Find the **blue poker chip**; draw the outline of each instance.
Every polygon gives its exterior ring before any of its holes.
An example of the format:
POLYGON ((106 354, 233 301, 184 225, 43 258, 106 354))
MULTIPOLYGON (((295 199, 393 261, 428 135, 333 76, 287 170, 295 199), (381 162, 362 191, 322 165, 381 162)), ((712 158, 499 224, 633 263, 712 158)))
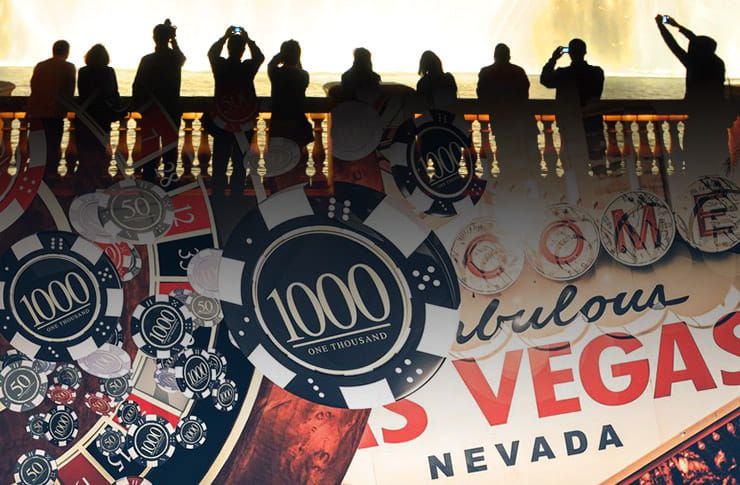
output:
POLYGON ((55 483, 58 477, 58 466, 53 456, 43 450, 37 449, 24 453, 17 461, 14 470, 14 480, 17 485, 51 485, 55 483))
POLYGON ((130 400, 126 400, 121 403, 117 410, 116 414, 120 422, 124 427, 128 427, 139 422, 142 417, 141 409, 138 403, 130 400))
POLYGON ((417 210, 423 213, 444 216, 452 216, 458 214, 467 206, 476 205, 485 189, 486 181, 475 176, 475 160, 471 155, 473 148, 472 138, 465 121, 462 115, 434 109, 417 118, 410 118, 398 128, 391 143, 386 145, 380 150, 382 154, 390 163, 393 176, 400 191, 417 210))
POLYGON ((52 377, 54 384, 65 385, 76 390, 80 387, 82 380, 82 373, 74 364, 64 364, 55 369, 52 377))
POLYGON ((173 296, 165 295, 153 295, 145 299, 135 308, 131 318, 131 328, 133 341, 143 353, 153 358, 160 359, 165 359, 180 353, 191 341, 193 329, 192 317, 185 303, 173 296))
POLYGON ((79 429, 79 423, 77 415, 73 409, 63 405, 57 405, 50 410, 46 415, 47 430, 45 434, 45 438, 54 445, 61 447, 69 446, 76 437, 79 429))
POLYGON ((220 295, 228 327, 250 362, 275 384, 299 396, 319 404, 343 408, 367 408, 387 404, 406 397, 424 385, 442 365, 453 342, 459 319, 460 294, 454 267, 441 241, 422 221, 386 195, 362 186, 337 182, 333 197, 309 197, 302 186, 290 188, 271 196, 243 218, 229 238, 220 267, 220 295))
POLYGON ((101 248, 77 235, 69 232, 53 231, 34 234, 17 242, 0 257, 0 332, 13 346, 33 359, 41 359, 54 362, 77 360, 90 354, 104 344, 115 329, 123 308, 123 292, 116 268, 101 248))
POLYGON ((207 426, 205 422, 197 416, 189 415, 182 419, 177 425, 175 437, 179 445, 186 449, 190 450, 195 449, 201 446, 205 443, 207 436, 207 426))
POLYGON ((104 430, 96 437, 95 443, 97 448, 103 456, 108 457, 118 455, 124 447, 126 438, 123 432, 110 426, 106 426, 104 430))
POLYGON ((147 414, 143 419, 129 427, 126 437, 126 451, 132 459, 141 465, 149 467, 157 467, 165 463, 175 454, 175 431, 171 424, 163 417, 153 414, 147 414))

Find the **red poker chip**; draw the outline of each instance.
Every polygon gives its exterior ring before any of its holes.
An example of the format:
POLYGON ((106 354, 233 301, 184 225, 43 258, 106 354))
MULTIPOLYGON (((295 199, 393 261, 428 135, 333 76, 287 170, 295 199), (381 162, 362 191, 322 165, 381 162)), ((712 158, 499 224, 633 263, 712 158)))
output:
POLYGON ((214 123, 220 128, 225 131, 235 133, 248 131, 253 128, 258 111, 259 105, 258 100, 254 93, 242 89, 236 88, 229 92, 220 94, 208 108, 208 113, 214 123))
POLYGON ((123 278, 130 269, 133 258, 131 246, 127 242, 107 243, 101 243, 95 242, 106 254, 111 260, 115 266, 120 278, 123 278))
POLYGON ((109 397, 100 392, 88 393, 84 395, 84 402, 86 406, 100 416, 108 416, 112 414, 114 409, 113 400, 109 397))
POLYGON ((47 391, 47 396, 50 400, 59 405, 69 405, 73 404, 76 399, 77 395, 75 390, 67 385, 61 384, 59 385, 54 385, 49 387, 47 391))

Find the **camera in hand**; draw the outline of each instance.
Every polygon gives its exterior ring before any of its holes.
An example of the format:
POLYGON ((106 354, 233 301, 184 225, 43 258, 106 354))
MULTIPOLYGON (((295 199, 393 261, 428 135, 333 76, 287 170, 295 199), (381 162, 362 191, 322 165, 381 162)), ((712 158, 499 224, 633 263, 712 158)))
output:
POLYGON ((664 24, 668 23, 670 18, 670 16, 666 15, 662 15, 661 18, 661 22, 664 24))
POLYGON ((243 32, 243 28, 241 27, 234 27, 233 32, 233 33, 238 34, 242 33, 243 32))
POLYGON ((562 54, 569 53, 569 47, 561 47, 560 52, 562 54))

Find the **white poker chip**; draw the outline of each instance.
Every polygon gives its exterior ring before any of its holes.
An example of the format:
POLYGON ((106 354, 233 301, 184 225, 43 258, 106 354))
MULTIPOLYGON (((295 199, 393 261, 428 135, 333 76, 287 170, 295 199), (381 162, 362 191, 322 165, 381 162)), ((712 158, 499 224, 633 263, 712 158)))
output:
POLYGON ((180 392, 177 382, 174 368, 162 368, 160 367, 154 371, 153 377, 156 383, 157 387, 167 393, 176 393, 180 392))
POLYGON ((331 126, 330 133, 332 145, 332 155, 337 158, 348 161, 360 160, 374 151, 379 145, 383 131, 383 123, 377 111, 371 105, 358 101, 347 101, 336 106, 331 112, 331 126))
POLYGON ((591 268, 598 258, 600 249, 599 230, 595 222, 584 210, 566 203, 553 204, 546 209, 546 214, 540 224, 535 224, 534 230, 525 243, 525 253, 528 261, 537 272, 546 278, 557 281, 566 281, 574 279, 584 274, 591 268))
POLYGON ((188 280, 195 290, 202 295, 209 296, 215 298, 219 298, 219 286, 218 282, 219 276, 219 266, 223 252, 222 250, 211 248, 201 250, 194 256, 190 260, 187 267, 187 272, 188 280))
POLYGON ((10 364, 0 371, 0 402, 9 410, 15 412, 25 412, 34 409, 44 401, 48 387, 48 379, 46 375, 36 370, 31 361, 22 360, 10 364))
POLYGON ((208 352, 202 349, 188 349, 179 355, 176 361, 174 370, 177 384, 179 389, 187 398, 200 400, 204 399, 211 395, 211 384, 216 381, 216 372, 209 360, 208 352))
POLYGON ((676 226, 673 214, 667 204, 655 194, 640 190, 621 193, 606 206, 600 221, 600 239, 605 250, 616 260, 628 266, 637 267, 650 265, 661 259, 669 250, 675 237, 676 226))
POLYGON ((69 218, 73 228, 82 236, 91 241, 98 243, 112 244, 116 241, 108 232, 104 230, 99 217, 98 211, 99 201, 102 194, 95 192, 81 195, 75 198, 70 205, 69 214, 69 218))
POLYGON ((212 387, 211 395, 214 406, 216 409, 222 412, 231 412, 235 407, 239 399, 238 390, 233 380, 222 378, 215 383, 212 387))
POLYGON ((180 300, 173 296, 157 294, 147 297, 138 304, 131 316, 131 331, 134 342, 141 352, 150 357, 160 359, 166 359, 174 356, 192 343, 192 335, 193 327, 191 314, 186 305, 180 300))
POLYGON ((191 293, 186 299, 186 305, 192 316, 193 323, 194 327, 202 327, 211 328, 221 321, 223 317, 220 300, 216 298, 195 293, 191 293))
POLYGON ((264 154, 265 166, 266 170, 265 177, 271 177, 281 175, 295 168, 300 160, 301 151, 297 144, 291 139, 282 137, 270 137, 264 154))
POLYGON ((13 478, 16 485, 51 485, 57 482, 58 474, 58 466, 52 455, 45 451, 40 449, 36 449, 25 453, 19 458, 15 465, 13 478))
POLYGON ((121 348, 111 344, 106 343, 99 349, 88 356, 78 360, 78 365, 86 372, 97 377, 108 379, 116 378, 124 376, 131 372, 131 359, 127 352, 121 348))
POLYGON ((453 241, 450 254, 457 273, 459 282, 466 288, 475 293, 488 295, 498 293, 511 286, 518 278, 523 268, 524 255, 521 246, 501 235, 494 218, 479 218, 472 221, 460 231, 453 241))
POLYGON ((104 191, 98 198, 98 208, 100 221, 105 231, 116 239, 134 244, 151 244, 167 233, 174 222, 175 216, 174 208, 171 200, 165 191, 156 185, 141 179, 124 179, 104 191))
POLYGON ((689 245, 704 252, 715 253, 726 251, 736 246, 740 240, 740 188, 729 179, 718 176, 705 176, 692 181, 678 199, 675 209, 676 225, 681 236, 689 245))
POLYGON ((207 426, 205 422, 197 416, 190 415, 180 420, 176 428, 176 432, 175 437, 177 442, 184 448, 190 450, 198 448, 205 443, 207 436, 207 426))
POLYGON ((132 459, 141 465, 149 467, 157 467, 165 463, 175 454, 175 432, 173 426, 164 418, 155 414, 147 414, 139 421, 129 427, 126 438, 126 451, 132 459))

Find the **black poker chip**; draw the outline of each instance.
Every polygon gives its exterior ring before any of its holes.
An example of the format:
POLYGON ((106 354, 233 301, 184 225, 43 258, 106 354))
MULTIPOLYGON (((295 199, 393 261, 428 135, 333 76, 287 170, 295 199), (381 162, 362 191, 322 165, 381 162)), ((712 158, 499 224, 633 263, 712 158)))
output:
POLYGON ((33 439, 39 439, 45 437, 46 433, 48 430, 48 424, 46 420, 46 413, 37 413, 29 416, 26 426, 26 431, 30 434, 33 439))
POLYGON ((24 354, 16 349, 9 349, 6 353, 0 356, 0 362, 1 364, 0 368, 4 368, 16 362, 24 360, 28 360, 28 357, 24 354))
POLYGON ((40 359, 55 362, 77 360, 92 353, 105 343, 116 327, 123 305, 123 292, 116 268, 105 253, 96 245, 73 233, 57 231, 35 233, 15 243, 0 258, 0 332, 13 346, 33 359, 40 359))
POLYGON ((34 409, 44 401, 48 387, 48 377, 34 369, 32 362, 27 360, 21 360, 8 365, 0 371, 0 403, 12 412, 24 412, 34 409))
POLYGON ((184 448, 191 450, 200 447, 205 443, 207 436, 207 426, 205 422, 197 416, 189 415, 181 420, 177 425, 175 437, 178 444, 184 448))
POLYGON ((18 459, 14 468, 14 480, 17 485, 51 485, 55 483, 58 477, 58 466, 53 456, 44 450, 36 449, 25 453, 18 459))
POLYGON ((131 318, 131 329, 134 342, 143 353, 153 358, 165 359, 180 353, 191 340, 193 329, 192 317, 187 307, 181 300, 169 295, 153 295, 145 299, 136 306, 131 318))
POLYGON ((107 379, 99 379, 100 391, 115 401, 122 401, 129 396, 133 388, 133 383, 131 380, 131 375, 127 373, 127 375, 119 377, 107 379))
POLYGON ((418 211, 441 216, 455 216, 466 206, 476 205, 485 189, 486 181, 475 176, 475 161, 471 154, 473 147, 472 138, 462 114, 456 114, 441 110, 433 109, 419 117, 406 120, 397 130, 391 143, 380 150, 389 161, 396 184, 401 192, 418 211))
POLYGON ((55 384, 66 385, 76 390, 80 387, 82 379, 82 373, 74 364, 64 364, 55 369, 52 379, 55 384))
POLYGON ((236 226, 226 246, 219 270, 220 296, 228 327, 252 364, 275 384, 299 396, 320 404, 344 408, 366 408, 387 404, 408 396, 430 380, 444 361, 453 342, 459 319, 460 295, 455 270, 442 242, 423 222, 387 195, 359 185, 337 183, 332 197, 310 197, 301 186, 284 190, 265 200, 236 226))
POLYGON ((214 407, 218 410, 224 412, 230 412, 234 409, 239 398, 238 389, 235 383, 229 379, 221 379, 213 385, 211 394, 214 407))
POLYGON ((142 417, 141 409, 138 403, 130 400, 126 400, 121 403, 116 412, 119 421, 124 427, 128 427, 138 422, 142 417))
POLYGON ((189 399, 205 399, 211 395, 211 386, 216 380, 216 371, 212 367, 209 361, 209 356, 208 352, 202 349, 192 348, 194 349, 187 349, 179 355, 175 363, 174 371, 177 385, 181 392, 189 399))
POLYGON ((48 441, 57 446, 62 447, 68 446, 77 436, 79 428, 79 422, 76 412, 72 409, 63 405, 57 405, 50 410, 46 415, 47 429, 45 437, 48 441))
POLYGON ((157 467, 165 463, 175 454, 175 431, 171 424, 163 417, 153 414, 147 414, 143 419, 129 427, 126 437, 126 451, 131 458, 142 466, 157 467))
POLYGON ((101 454, 107 457, 110 456, 114 456, 120 453, 124 447, 126 438, 123 432, 110 426, 106 426, 104 430, 96 437, 95 443, 97 448, 101 454))

